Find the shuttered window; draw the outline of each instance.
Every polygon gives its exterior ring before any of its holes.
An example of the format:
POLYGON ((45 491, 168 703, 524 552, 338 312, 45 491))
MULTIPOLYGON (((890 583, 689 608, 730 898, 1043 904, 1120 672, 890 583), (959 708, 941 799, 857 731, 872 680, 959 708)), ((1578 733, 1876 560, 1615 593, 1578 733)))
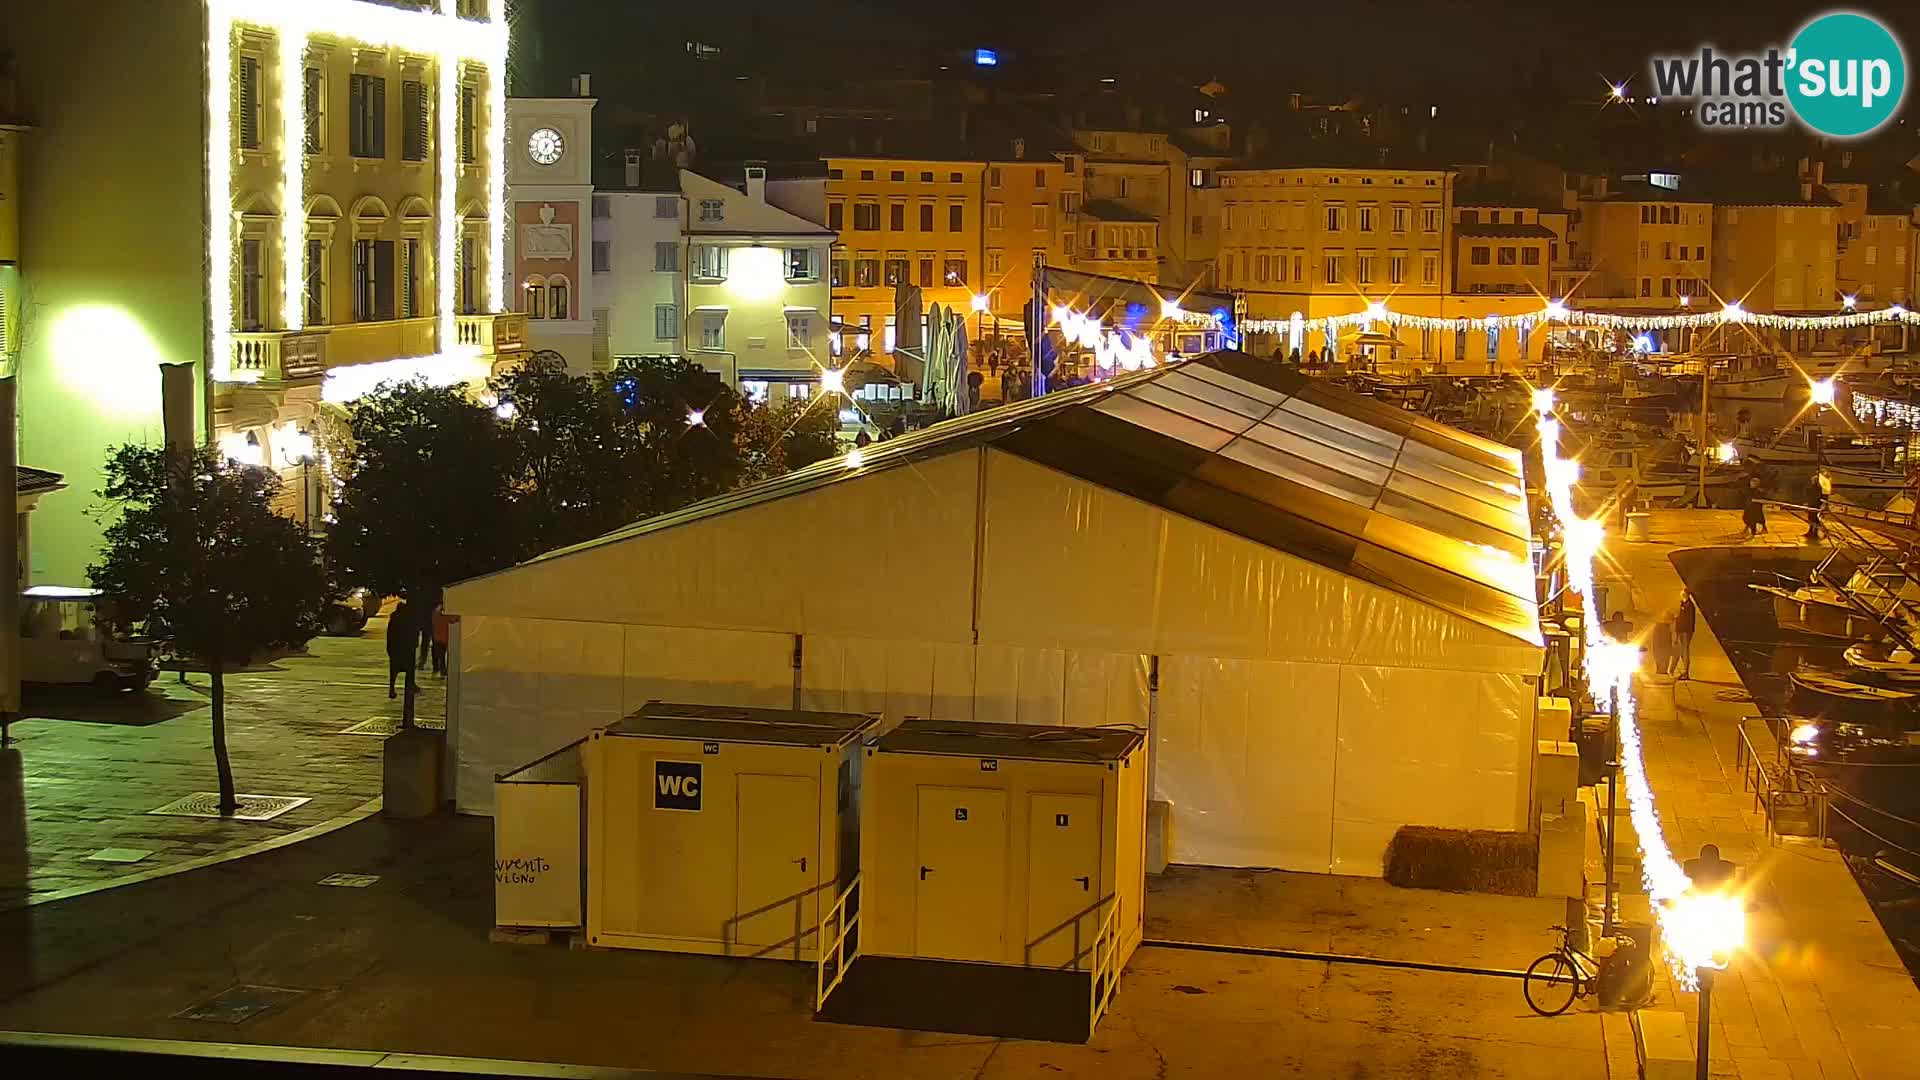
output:
POLYGON ((260 145, 260 60, 252 56, 241 56, 238 63, 239 107, 238 139, 240 147, 247 149, 257 149, 260 145))
POLYGON ((383 158, 385 154, 385 78, 356 74, 351 77, 350 90, 350 152, 354 157, 371 158, 383 158))
POLYGON ((467 163, 474 163, 477 159, 477 88, 470 84, 464 84, 460 92, 460 121, 461 161, 467 163))
POLYGON ((430 115, 424 82, 404 81, 403 86, 403 161, 422 161, 426 160, 430 139, 430 115))
POLYGON ((305 152, 318 153, 324 148, 324 98, 322 73, 318 67, 307 67, 304 72, 303 105, 303 118, 305 130, 305 152))

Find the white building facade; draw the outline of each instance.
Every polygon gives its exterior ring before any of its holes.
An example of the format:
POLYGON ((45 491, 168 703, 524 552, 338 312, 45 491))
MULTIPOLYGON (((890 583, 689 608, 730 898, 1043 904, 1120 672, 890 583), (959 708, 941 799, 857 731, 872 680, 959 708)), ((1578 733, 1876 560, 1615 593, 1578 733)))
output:
POLYGON ((621 187, 597 189, 593 197, 593 258, 595 294, 603 308, 610 358, 685 355, 684 321, 685 305, 683 224, 687 213, 678 183, 678 169, 645 173, 638 153, 631 153, 625 163, 621 187))

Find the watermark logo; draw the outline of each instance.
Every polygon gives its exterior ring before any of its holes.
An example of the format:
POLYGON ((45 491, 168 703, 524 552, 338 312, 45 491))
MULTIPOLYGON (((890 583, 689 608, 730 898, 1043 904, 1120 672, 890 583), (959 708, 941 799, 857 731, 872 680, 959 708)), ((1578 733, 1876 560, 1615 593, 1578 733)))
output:
POLYGON ((1755 129, 1784 128, 1794 117, 1814 133, 1839 138, 1862 136, 1879 129, 1897 114, 1906 90, 1906 59, 1899 40, 1875 18, 1852 12, 1832 12, 1817 17, 1802 27, 1786 48, 1770 47, 1764 53, 1723 54, 1706 45, 1697 54, 1656 56, 1651 59, 1653 82, 1659 98, 1693 102, 1697 122, 1704 128, 1755 129))

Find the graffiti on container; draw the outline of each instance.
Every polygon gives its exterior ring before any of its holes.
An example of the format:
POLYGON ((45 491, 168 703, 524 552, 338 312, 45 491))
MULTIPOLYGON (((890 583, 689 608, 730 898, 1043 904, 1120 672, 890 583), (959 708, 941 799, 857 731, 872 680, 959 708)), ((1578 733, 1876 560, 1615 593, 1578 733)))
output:
POLYGON ((551 869, 551 863, 544 857, 518 857, 495 860, 495 872, 496 884, 508 884, 512 885, 536 883, 541 875, 551 869))

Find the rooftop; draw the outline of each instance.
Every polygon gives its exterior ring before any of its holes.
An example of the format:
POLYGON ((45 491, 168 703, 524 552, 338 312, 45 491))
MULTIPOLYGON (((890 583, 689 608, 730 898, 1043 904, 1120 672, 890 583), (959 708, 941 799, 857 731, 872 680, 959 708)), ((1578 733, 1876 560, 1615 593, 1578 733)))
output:
POLYGON ((1479 223, 1475 224, 1457 224, 1454 231, 1459 235, 1471 237, 1555 239, 1557 235, 1544 226, 1534 223, 1479 223))
POLYGON ((928 754, 976 758, 1081 762, 1107 762, 1123 759, 1145 741, 1143 732, 1129 727, 1090 727, 1068 728, 981 722, 950 722, 922 720, 905 722, 874 741, 877 749, 884 753, 928 754))
POLYGON ((671 703, 655 701, 605 729, 608 735, 629 736, 697 741, 809 746, 835 746, 854 740, 877 722, 875 717, 863 714, 671 703))

